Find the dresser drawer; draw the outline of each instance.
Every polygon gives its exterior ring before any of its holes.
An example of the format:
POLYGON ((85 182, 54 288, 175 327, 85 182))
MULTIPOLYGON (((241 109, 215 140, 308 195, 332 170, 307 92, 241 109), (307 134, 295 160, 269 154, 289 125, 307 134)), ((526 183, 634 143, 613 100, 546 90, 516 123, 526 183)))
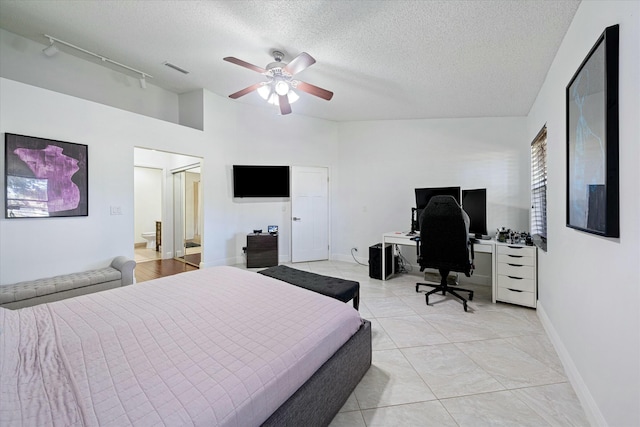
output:
POLYGON ((497 275, 512 276, 518 278, 535 279, 535 267, 533 266, 513 264, 498 262, 497 269, 497 275))
POLYGON ((518 256, 531 257, 531 258, 535 257, 535 252, 536 248, 531 246, 525 246, 509 245, 497 244, 497 251, 498 255, 504 254, 505 255, 514 255, 518 256))
POLYGON ((518 278, 511 276, 498 275, 498 288, 504 288, 523 291, 531 292, 535 292, 535 282, 533 279, 523 278, 518 278))
POLYGON ((497 300, 505 302, 532 307, 536 307, 536 303, 535 294, 532 292, 528 292, 513 290, 505 288, 498 287, 497 300))
POLYGON ((520 255, 498 254, 497 259, 499 263, 511 264, 531 266, 535 266, 535 258, 533 257, 520 255))

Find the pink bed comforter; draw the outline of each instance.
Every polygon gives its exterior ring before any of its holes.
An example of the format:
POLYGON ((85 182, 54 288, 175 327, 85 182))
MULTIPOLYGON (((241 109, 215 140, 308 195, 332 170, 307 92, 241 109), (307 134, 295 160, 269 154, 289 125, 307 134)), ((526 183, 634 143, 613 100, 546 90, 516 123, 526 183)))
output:
POLYGON ((53 303, 13 311, 0 308, 0 425, 48 426, 211 425, 247 427, 259 425, 292 394, 344 343, 357 331, 361 323, 360 315, 348 304, 254 273, 231 267, 215 267, 53 303))

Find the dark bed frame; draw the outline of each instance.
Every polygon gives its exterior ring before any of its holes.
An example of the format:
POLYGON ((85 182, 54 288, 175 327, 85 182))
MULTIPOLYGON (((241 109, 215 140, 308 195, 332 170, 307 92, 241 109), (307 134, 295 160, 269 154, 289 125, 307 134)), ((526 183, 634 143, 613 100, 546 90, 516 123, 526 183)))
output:
POLYGON ((323 365, 281 406, 264 422, 262 426, 280 427, 285 426, 298 427, 303 425, 307 427, 328 426, 343 405, 371 365, 372 348, 371 343, 371 323, 363 319, 363 324, 357 332, 323 365))

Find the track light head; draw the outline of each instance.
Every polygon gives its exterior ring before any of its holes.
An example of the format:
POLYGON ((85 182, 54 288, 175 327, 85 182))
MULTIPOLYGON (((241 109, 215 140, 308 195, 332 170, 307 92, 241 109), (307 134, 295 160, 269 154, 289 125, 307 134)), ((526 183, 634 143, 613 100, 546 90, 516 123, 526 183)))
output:
POLYGON ((59 52, 58 48, 53 44, 53 41, 51 41, 51 44, 45 48, 44 47, 43 52, 46 56, 50 57, 53 56, 59 52))

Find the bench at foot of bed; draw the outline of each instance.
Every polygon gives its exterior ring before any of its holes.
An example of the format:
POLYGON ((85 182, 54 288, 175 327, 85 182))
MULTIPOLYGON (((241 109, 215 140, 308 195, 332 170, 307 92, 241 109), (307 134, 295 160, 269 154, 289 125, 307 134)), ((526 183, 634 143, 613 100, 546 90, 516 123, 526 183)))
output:
POLYGON ((321 275, 292 268, 282 265, 280 265, 257 272, 263 275, 277 279, 299 287, 306 289, 346 302, 353 300, 353 306, 357 311, 359 306, 359 282, 321 275))

